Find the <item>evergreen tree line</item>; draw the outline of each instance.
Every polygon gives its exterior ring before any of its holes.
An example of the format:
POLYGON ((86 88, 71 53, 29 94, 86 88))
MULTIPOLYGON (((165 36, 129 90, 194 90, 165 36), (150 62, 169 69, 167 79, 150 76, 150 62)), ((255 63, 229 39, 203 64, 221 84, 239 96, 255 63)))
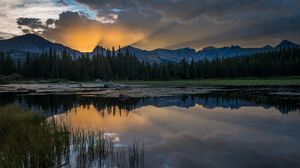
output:
POLYGON ((257 54, 250 56, 238 57, 223 59, 216 58, 212 60, 208 60, 204 59, 199 61, 190 60, 190 61, 184 59, 177 63, 172 62, 159 64, 139 61, 136 57, 127 50, 123 52, 113 50, 107 50, 105 54, 101 53, 93 56, 83 55, 78 58, 75 58, 65 51, 60 54, 58 54, 52 49, 39 55, 32 55, 28 53, 24 61, 13 61, 9 55, 0 52, 0 74, 7 75, 14 73, 20 74, 23 78, 30 79, 41 79, 60 78, 78 81, 82 81, 98 79, 107 80, 161 80, 184 79, 222 78, 255 77, 268 77, 277 76, 300 75, 300 48, 291 48, 289 49, 283 49, 276 51, 257 54))

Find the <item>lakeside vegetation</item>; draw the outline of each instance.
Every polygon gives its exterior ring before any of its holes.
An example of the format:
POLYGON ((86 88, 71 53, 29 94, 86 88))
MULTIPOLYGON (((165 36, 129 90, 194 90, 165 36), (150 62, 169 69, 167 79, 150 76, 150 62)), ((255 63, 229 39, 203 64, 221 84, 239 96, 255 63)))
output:
MULTIPOLYGON (((286 76, 284 77, 278 77, 256 78, 258 77, 252 78, 226 78, 204 79, 198 79, 176 80, 114 80, 114 82, 119 84, 134 85, 138 85, 161 86, 300 86, 300 76, 286 76)), ((42 84, 47 83, 75 83, 77 82, 65 79, 44 79, 24 80, 20 80, 20 76, 14 74, 9 76, 0 75, 0 84, 18 83, 22 83, 26 84, 35 83, 35 84, 40 83, 42 84), (14 76, 18 76, 18 79, 14 78, 14 76)), ((79 83, 91 84, 95 83, 95 81, 82 81, 79 83)))
POLYGON ((196 86, 300 86, 300 76, 290 76, 288 77, 283 77, 261 78, 241 78, 235 79, 231 78, 223 79, 212 79, 190 80, 173 80, 163 81, 159 80, 155 81, 131 80, 124 80, 116 81, 123 84, 134 85, 140 85, 161 86, 177 86, 181 87, 196 86))
POLYGON ((139 61, 134 55, 130 53, 128 49, 122 52, 119 49, 117 53, 114 48, 104 53, 100 53, 91 57, 84 55, 78 58, 73 57, 69 53, 65 52, 58 54, 52 49, 39 55, 33 55, 28 53, 24 62, 18 61, 13 61, 10 56, 0 52, 0 75, 20 74, 25 79, 65 79, 77 81, 86 81, 98 79, 105 80, 191 80, 200 79, 223 78, 233 78, 256 77, 261 78, 279 76, 289 76, 300 75, 300 48, 292 48, 282 49, 275 51, 257 54, 250 56, 242 56, 224 59, 220 58, 205 58, 198 61, 194 60, 188 60, 184 59, 179 62, 161 62, 160 64, 139 61))
POLYGON ((22 110, 19 108, 12 106, 6 107, 0 107, 0 167, 13 168, 24 167, 22 168, 31 167, 52 167, 60 165, 63 161, 66 155, 68 155, 67 149, 69 145, 69 134, 64 127, 55 127, 45 121, 43 117, 33 113, 33 112, 22 110))
POLYGON ((55 123, 55 120, 46 120, 46 118, 30 111, 27 111, 14 106, 8 106, 0 108, 0 168, 29 168, 52 167, 61 167, 65 166, 78 167, 136 167, 134 168, 143 167, 144 155, 144 150, 140 143, 136 142, 122 149, 115 147, 111 140, 105 136, 103 131, 86 132, 86 131, 68 127, 64 125, 55 123))

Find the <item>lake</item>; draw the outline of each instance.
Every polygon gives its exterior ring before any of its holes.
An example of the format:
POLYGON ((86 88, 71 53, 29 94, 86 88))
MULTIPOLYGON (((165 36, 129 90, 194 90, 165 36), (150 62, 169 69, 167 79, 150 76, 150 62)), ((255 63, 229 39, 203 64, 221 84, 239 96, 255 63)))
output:
POLYGON ((112 138, 115 146, 127 146, 135 141, 142 142, 144 146, 145 167, 177 168, 182 167, 196 168, 201 167, 289 167, 300 167, 300 101, 299 96, 275 95, 266 94, 262 91, 248 93, 229 91, 223 91, 204 94, 149 98, 131 98, 122 101, 117 98, 106 98, 94 96, 68 95, 56 95, 52 94, 34 95, 10 93, 0 94, 0 106, 14 104, 23 108, 29 109, 68 124, 73 127, 91 131, 96 130, 105 130, 105 134, 112 138))

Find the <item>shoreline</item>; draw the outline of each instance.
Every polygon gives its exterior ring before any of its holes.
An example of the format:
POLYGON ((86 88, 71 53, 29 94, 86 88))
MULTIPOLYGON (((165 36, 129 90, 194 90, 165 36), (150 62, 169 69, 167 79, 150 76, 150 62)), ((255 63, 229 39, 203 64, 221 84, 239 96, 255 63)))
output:
POLYGON ((229 92, 265 92, 269 94, 278 94, 288 96, 300 96, 300 79, 291 83, 288 85, 281 85, 283 81, 276 83, 267 83, 263 85, 259 85, 260 83, 253 85, 248 80, 238 84, 232 85, 232 82, 239 82, 237 81, 231 81, 227 84, 223 81, 223 86, 219 80, 218 85, 210 85, 204 82, 208 81, 136 81, 127 81, 109 82, 109 85, 105 82, 100 83, 92 82, 88 82, 76 83, 72 82, 66 83, 58 82, 60 83, 15 83, 0 85, 0 93, 8 93, 32 95, 79 95, 87 97, 98 97, 117 98, 122 94, 133 98, 150 97, 162 97, 173 96, 188 95, 207 94, 213 92, 218 92, 222 91, 229 92), (247 85, 242 85, 248 81, 247 85))

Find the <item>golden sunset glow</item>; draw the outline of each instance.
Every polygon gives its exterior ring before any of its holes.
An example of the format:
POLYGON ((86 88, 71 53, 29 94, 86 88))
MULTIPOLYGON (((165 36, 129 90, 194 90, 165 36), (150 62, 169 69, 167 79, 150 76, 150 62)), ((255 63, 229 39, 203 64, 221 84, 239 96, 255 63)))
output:
POLYGON ((126 30, 119 29, 115 29, 109 30, 110 29, 106 27, 92 26, 87 27, 77 26, 79 27, 74 27, 64 31, 61 36, 62 37, 60 43, 62 43, 71 48, 78 50, 82 52, 91 52, 98 45, 108 48, 121 46, 125 46, 141 39, 145 37, 144 36, 143 33, 133 32, 126 30))
POLYGON ((73 128, 83 129, 92 131, 95 130, 101 130, 121 132, 132 129, 136 127, 144 127, 147 125, 149 125, 149 121, 148 121, 144 118, 131 112, 126 116, 126 114, 128 111, 115 107, 115 114, 114 116, 111 112, 109 115, 107 109, 104 110, 100 112, 92 105, 88 108, 84 108, 83 106, 72 109, 71 111, 65 114, 56 115, 55 118, 59 121, 61 121, 68 124, 73 128), (120 116, 120 112, 121 110, 121 114, 120 116))

